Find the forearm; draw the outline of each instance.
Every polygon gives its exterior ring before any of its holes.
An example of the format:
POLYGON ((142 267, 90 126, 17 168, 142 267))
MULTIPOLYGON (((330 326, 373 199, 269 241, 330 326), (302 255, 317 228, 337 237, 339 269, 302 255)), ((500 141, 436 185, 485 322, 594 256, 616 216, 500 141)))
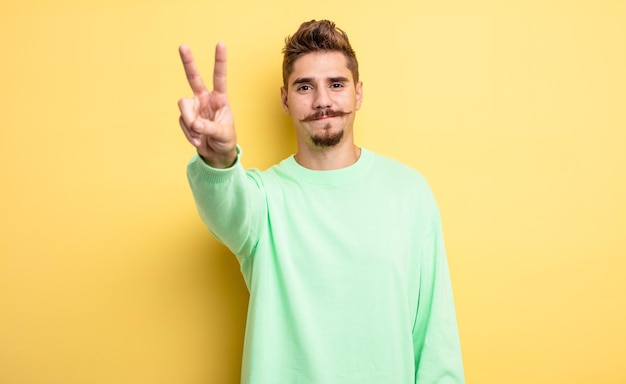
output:
POLYGON ((200 156, 195 155, 190 162, 187 169, 188 178, 200 217, 217 239, 230 248, 240 259, 249 256, 252 252, 256 243, 265 209, 263 193, 255 181, 250 178, 243 169, 237 157, 231 167, 223 169, 218 169, 207 165, 200 156))

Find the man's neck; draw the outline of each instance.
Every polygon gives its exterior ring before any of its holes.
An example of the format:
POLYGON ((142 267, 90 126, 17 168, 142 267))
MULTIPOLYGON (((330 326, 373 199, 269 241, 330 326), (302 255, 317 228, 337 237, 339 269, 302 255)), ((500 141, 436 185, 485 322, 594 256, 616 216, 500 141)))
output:
POLYGON ((306 168, 313 170, 334 170, 348 167, 354 164, 359 158, 361 153, 361 149, 355 145, 352 141, 340 143, 334 146, 325 148, 312 148, 308 146, 299 146, 295 159, 297 163, 306 168))

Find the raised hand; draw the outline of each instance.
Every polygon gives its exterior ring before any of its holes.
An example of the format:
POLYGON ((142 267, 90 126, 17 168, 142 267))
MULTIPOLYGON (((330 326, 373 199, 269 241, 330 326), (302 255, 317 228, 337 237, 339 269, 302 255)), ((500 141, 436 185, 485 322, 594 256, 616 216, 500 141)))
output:
POLYGON ((226 46, 220 43, 216 46, 213 79, 213 90, 209 92, 202 79, 193 58, 190 48, 184 44, 178 48, 188 82, 194 95, 192 98, 183 98, 179 100, 178 105, 181 114, 179 119, 180 125, 185 135, 191 144, 197 148, 198 153, 208 165, 218 168, 228 168, 234 163, 236 156, 236 135, 232 113, 228 101, 226 85, 226 46))

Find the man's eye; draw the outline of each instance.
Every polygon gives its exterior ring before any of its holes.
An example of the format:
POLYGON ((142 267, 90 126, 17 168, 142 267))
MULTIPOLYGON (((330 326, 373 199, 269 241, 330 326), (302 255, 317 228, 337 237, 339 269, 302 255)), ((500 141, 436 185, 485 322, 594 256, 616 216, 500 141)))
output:
POLYGON ((342 88, 344 85, 341 83, 332 83, 331 86, 331 88, 342 88))
POLYGON ((307 85, 302 85, 296 89, 299 91, 307 91, 311 89, 311 87, 307 85))

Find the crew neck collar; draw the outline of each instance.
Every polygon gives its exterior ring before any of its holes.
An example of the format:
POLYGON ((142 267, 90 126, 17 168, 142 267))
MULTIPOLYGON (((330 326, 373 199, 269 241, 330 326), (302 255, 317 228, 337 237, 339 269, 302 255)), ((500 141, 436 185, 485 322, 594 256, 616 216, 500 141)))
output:
POLYGON ((304 183, 322 185, 330 185, 348 183, 368 170, 374 158, 373 153, 364 148, 360 148, 362 152, 356 162, 349 166, 343 168, 332 170, 313 170, 300 165, 295 159, 294 155, 287 158, 280 163, 280 167, 290 174, 296 179, 304 183))

